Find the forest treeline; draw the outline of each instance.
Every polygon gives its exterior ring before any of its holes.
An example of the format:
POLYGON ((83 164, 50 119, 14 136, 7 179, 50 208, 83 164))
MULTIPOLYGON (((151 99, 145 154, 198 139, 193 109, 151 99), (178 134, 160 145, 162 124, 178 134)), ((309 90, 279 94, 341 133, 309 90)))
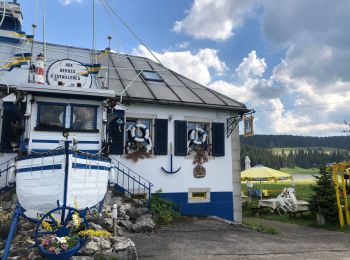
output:
POLYGON ((244 170, 245 168, 245 156, 249 156, 251 163, 252 167, 259 164, 276 169, 279 169, 285 167, 291 168, 298 167, 305 168, 320 167, 323 162, 329 163, 334 162, 338 162, 350 159, 350 154, 348 150, 343 150, 335 149, 331 151, 320 148, 308 148, 285 152, 282 148, 282 152, 278 154, 269 149, 263 147, 259 147, 255 145, 251 145, 241 144, 241 169, 244 170))
POLYGON ((266 148, 299 147, 325 147, 343 149, 350 150, 350 136, 342 136, 320 137, 299 136, 287 135, 255 135, 255 136, 245 138, 245 137, 241 136, 241 144, 249 145, 254 146, 266 148))

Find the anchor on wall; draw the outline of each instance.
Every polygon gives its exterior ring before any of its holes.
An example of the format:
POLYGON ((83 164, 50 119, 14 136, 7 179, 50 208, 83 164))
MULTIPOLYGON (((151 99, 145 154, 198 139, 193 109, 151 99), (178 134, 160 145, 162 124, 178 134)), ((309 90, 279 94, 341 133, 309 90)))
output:
POLYGON ((174 174, 180 171, 181 167, 180 167, 176 170, 174 172, 173 167, 173 154, 172 143, 170 143, 170 171, 167 170, 163 167, 160 168, 166 173, 170 174, 174 174))

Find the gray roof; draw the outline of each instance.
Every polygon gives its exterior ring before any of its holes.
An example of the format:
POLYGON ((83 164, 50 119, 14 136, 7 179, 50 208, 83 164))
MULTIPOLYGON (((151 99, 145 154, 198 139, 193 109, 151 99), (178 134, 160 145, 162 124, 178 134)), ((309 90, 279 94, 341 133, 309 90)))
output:
MULTIPOLYGON (((116 53, 111 53, 108 55, 98 55, 98 63, 102 63, 102 69, 98 77, 99 86, 102 86, 102 80, 106 86, 107 79, 105 77, 107 74, 108 59, 110 59, 110 89, 115 91, 118 97, 127 87, 132 82, 130 86, 125 92, 123 96, 123 101, 140 102, 177 105, 227 110, 245 112, 249 111, 243 104, 181 75, 148 58, 116 53), (162 82, 147 81, 139 74, 140 70, 147 70, 157 72, 163 80, 162 82)), ((47 44, 47 67, 56 60, 69 58, 84 63, 91 63, 91 55, 92 51, 88 49, 52 44, 47 44)), ((30 52, 30 44, 24 42, 18 45, 11 44, 0 42, 0 50, 4 59, 10 59, 12 55, 20 50, 23 52, 30 52)), ((10 85, 18 85, 26 81, 28 77, 28 73, 26 69, 17 69, 10 73, 0 73, 3 79, 10 85)), ((41 42, 35 42, 34 46, 33 57, 41 52, 43 48, 41 42)))
POLYGON ((165 67, 161 64, 147 58, 123 54, 112 53, 109 55, 103 55, 99 56, 98 61, 103 67, 100 75, 107 75, 108 58, 110 58, 110 88, 114 89, 117 93, 122 93, 133 80, 132 85, 126 90, 123 96, 123 100, 151 103, 169 104, 187 106, 200 107, 204 107, 220 109, 239 110, 243 112, 248 111, 244 104, 237 101, 189 79, 184 76, 165 67), (164 81, 161 82, 147 81, 140 75, 138 75, 141 70, 154 71, 158 73, 164 81))

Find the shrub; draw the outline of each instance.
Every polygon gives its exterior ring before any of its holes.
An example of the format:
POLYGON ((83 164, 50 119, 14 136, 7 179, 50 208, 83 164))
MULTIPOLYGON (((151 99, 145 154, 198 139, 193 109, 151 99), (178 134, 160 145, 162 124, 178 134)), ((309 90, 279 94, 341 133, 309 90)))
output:
POLYGON ((151 199, 150 197, 151 206, 150 208, 155 221, 158 224, 167 224, 171 223, 174 219, 176 217, 180 214, 175 210, 175 203, 169 200, 162 198, 161 197, 161 190, 157 190, 155 194, 152 194, 151 199))

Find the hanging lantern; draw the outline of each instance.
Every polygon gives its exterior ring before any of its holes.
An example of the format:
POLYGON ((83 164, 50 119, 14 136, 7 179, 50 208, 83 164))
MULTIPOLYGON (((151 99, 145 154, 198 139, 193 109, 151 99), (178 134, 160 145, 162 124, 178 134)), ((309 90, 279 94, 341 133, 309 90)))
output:
POLYGON ((247 114, 249 115, 244 115, 243 119, 244 125, 244 136, 246 137, 255 135, 254 134, 254 116, 251 114, 247 114))

